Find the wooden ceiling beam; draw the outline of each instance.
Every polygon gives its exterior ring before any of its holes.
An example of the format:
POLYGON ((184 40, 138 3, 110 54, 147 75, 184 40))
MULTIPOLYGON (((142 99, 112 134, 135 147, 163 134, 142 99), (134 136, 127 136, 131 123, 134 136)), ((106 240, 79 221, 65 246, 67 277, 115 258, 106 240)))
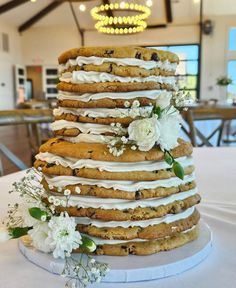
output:
POLYGON ((172 13, 171 0, 165 0, 165 4, 166 16, 167 23, 169 23, 173 22, 173 17, 172 13))
POLYGON ((167 25, 165 24, 159 24, 155 25, 149 25, 148 24, 147 29, 154 29, 167 28, 167 25))
MULTIPOLYGON (((106 10, 106 13, 108 17, 114 17, 114 15, 112 11, 110 10, 106 10)), ((108 0, 102 0, 102 4, 105 5, 110 5, 110 1, 108 0)))
POLYGON ((0 6, 0 14, 2 14, 21 5, 29 1, 30 0, 14 0, 10 1, 0 6))
POLYGON ((42 10, 36 14, 31 18, 21 25, 18 29, 19 32, 22 32, 28 29, 33 25, 44 17, 48 14, 54 10, 63 3, 66 1, 55 1, 53 2, 47 6, 42 10))
POLYGON ((78 33, 80 34, 81 40, 81 46, 84 46, 84 32, 81 28, 79 24, 79 22, 77 18, 76 13, 74 9, 73 5, 70 1, 69 3, 72 14, 74 20, 77 28, 78 33))

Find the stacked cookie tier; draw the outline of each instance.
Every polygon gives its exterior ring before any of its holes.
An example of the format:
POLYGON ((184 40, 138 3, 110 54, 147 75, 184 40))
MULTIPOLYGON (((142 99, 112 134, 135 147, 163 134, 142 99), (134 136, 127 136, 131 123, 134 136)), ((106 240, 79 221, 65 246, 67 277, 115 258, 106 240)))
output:
POLYGON ((40 153, 36 156, 35 167, 43 172, 44 177, 42 182, 48 194, 46 201, 53 203, 58 212, 67 211, 69 215, 76 218, 78 231, 93 239, 97 246, 95 254, 120 255, 130 254, 145 255, 178 247, 197 238, 198 231, 197 226, 200 216, 195 206, 200 200, 196 187, 191 145, 180 139, 170 151, 171 155, 182 165, 185 175, 183 180, 178 178, 169 164, 164 161, 165 150, 156 145, 145 151, 129 139, 130 125, 135 121, 152 117, 156 101, 161 98, 170 98, 176 89, 175 74, 178 58, 174 53, 136 47, 105 47, 101 48, 85 48, 73 49, 64 53, 59 57, 60 75, 58 106, 54 111, 55 121, 52 125, 56 138, 51 139, 40 147, 40 153))

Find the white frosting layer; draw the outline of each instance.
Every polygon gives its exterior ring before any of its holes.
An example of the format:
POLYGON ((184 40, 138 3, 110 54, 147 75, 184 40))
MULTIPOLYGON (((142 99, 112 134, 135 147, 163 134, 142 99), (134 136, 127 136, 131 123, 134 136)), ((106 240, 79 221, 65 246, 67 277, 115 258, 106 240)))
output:
POLYGON ((60 67, 60 71, 61 71, 68 68, 72 66, 76 66, 76 65, 80 66, 88 64, 98 65, 102 65, 102 64, 107 62, 116 64, 119 66, 137 66, 148 70, 156 68, 159 68, 168 71, 175 71, 177 66, 177 63, 171 63, 167 60, 162 62, 163 61, 145 61, 140 59, 132 58, 106 58, 93 56, 89 57, 79 56, 75 59, 70 59, 65 63, 67 64, 61 64, 60 67))
POLYGON ((118 137, 108 136, 99 135, 91 134, 87 134, 81 133, 75 137, 64 137, 66 136, 60 137, 60 138, 72 143, 100 143, 105 144, 103 143, 108 143, 113 140, 116 140, 117 138, 118 137))
MULTIPOLYGON (((170 166, 164 161, 145 161, 132 163, 128 162, 119 162, 99 161, 88 159, 80 159, 65 157, 61 157, 57 155, 47 152, 43 153, 41 152, 35 156, 37 160, 45 161, 48 163, 52 163, 57 165, 61 165, 65 167, 69 167, 72 169, 88 168, 97 169, 100 171, 121 172, 144 171, 155 171, 170 168, 170 166)), ((184 168, 190 165, 193 165, 193 161, 192 157, 182 157, 175 160, 182 164, 183 169, 184 168)))
POLYGON ((53 110, 54 117, 55 116, 59 116, 65 113, 86 117, 101 118, 105 118, 109 117, 114 118, 120 118, 129 117, 134 118, 139 116, 144 117, 149 117, 152 111, 153 107, 151 106, 144 106, 146 107, 130 108, 117 108, 113 109, 103 108, 84 108, 86 109, 78 108, 71 108, 57 107, 59 108, 53 110))
POLYGON ((58 98, 60 100, 78 100, 84 102, 88 102, 94 100, 98 100, 106 98, 111 99, 125 99, 129 100, 131 99, 144 97, 150 99, 154 100, 158 99, 158 97, 167 95, 165 96, 168 98, 172 95, 172 91, 160 90, 146 90, 142 91, 122 92, 106 92, 93 94, 87 93, 83 94, 73 93, 71 92, 59 91, 58 98))
MULTIPOLYGON (((115 244, 121 244, 131 242, 145 242, 157 240, 162 239, 166 239, 170 237, 170 236, 163 237, 155 239, 145 239, 137 238, 130 240, 118 240, 104 239, 96 237, 94 237, 89 235, 81 234, 88 237, 93 240, 96 245, 102 245, 106 244, 110 245, 115 244)), ((194 225, 193 227, 182 232, 180 233, 186 233, 194 229, 196 226, 194 225)))
POLYGON ((72 73, 70 72, 64 72, 60 78, 60 81, 77 84, 75 83, 96 83, 113 82, 132 83, 137 82, 141 83, 148 82, 156 82, 165 84, 169 84, 175 86, 176 82, 176 77, 172 76, 159 76, 137 77, 123 77, 103 72, 97 72, 91 71, 87 72, 83 71, 73 71, 72 73))
POLYGON ((150 207, 157 207, 162 205, 166 205, 175 201, 179 200, 183 200, 187 198, 196 194, 197 193, 197 189, 195 188, 184 192, 182 192, 163 198, 156 198, 136 200, 137 201, 130 200, 116 199, 102 198, 98 198, 86 196, 72 196, 69 198, 68 205, 72 207, 93 208, 112 209, 116 209, 120 210, 125 209, 134 209, 138 207, 143 207, 141 208, 150 207))
POLYGON ((125 228, 139 226, 143 228, 152 225, 157 225, 163 223, 164 223, 168 224, 176 221, 181 219, 185 219, 191 215, 194 211, 195 207, 190 207, 184 211, 176 214, 168 214, 162 217, 145 220, 131 221, 104 221, 93 219, 92 219, 85 217, 79 217, 75 218, 77 223, 87 225, 92 225, 100 228, 107 227, 117 227, 119 226, 125 228))
POLYGON ((75 128, 79 129, 82 133, 87 134, 95 134, 97 135, 109 132, 110 133, 115 133, 114 128, 109 125, 96 124, 75 122, 64 120, 57 120, 51 124, 51 128, 53 131, 67 128, 65 129, 75 128))
POLYGON ((168 179, 157 180, 153 181, 142 181, 138 182, 132 181, 105 180, 92 179, 73 176, 56 176, 52 177, 46 176, 45 177, 49 185, 57 187, 64 187, 68 185, 75 185, 79 184, 84 185, 94 185, 100 187, 106 188, 107 189, 112 188, 115 190, 123 190, 129 192, 133 192, 144 189, 153 189, 159 187, 168 187, 179 186, 180 184, 184 184, 193 181, 195 178, 194 174, 189 175, 185 175, 184 180, 182 180, 177 177, 173 177, 168 179))

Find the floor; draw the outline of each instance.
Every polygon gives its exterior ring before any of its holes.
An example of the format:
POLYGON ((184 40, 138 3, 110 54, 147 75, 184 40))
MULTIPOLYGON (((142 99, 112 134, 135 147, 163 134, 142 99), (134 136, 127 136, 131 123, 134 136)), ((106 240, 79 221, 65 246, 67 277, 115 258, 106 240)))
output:
MULTIPOLYGON (((0 143, 4 144, 12 152, 29 167, 31 166, 31 154, 30 147, 28 142, 27 131, 25 126, 23 125, 20 125, 16 126, 6 126, 0 127, 0 143)), ((0 150, 0 159, 2 160, 3 168, 4 175, 18 171, 20 170, 2 154, 0 150)))

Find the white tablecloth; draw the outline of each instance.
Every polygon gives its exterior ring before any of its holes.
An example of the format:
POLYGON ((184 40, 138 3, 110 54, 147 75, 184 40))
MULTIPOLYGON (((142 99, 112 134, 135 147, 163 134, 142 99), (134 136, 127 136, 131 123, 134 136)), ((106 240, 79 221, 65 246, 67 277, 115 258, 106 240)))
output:
MULTIPOLYGON (((198 148, 194 150, 194 155, 199 191, 203 199, 199 208, 205 221, 209 224, 213 233, 213 251, 207 259, 195 268, 176 276, 155 281, 150 281, 139 283, 119 284, 103 283, 96 285, 92 285, 92 287, 120 288, 124 287, 131 288, 147 287, 176 288, 236 288, 236 190, 235 186, 236 182, 236 148, 198 148)), ((53 275, 32 264, 21 255, 18 249, 16 241, 12 241, 0 245, 0 288, 57 288, 64 287, 64 280, 59 276, 53 275)), ((12 202, 13 195, 8 195, 7 191, 10 189, 12 182, 21 178, 24 172, 19 172, 0 178, 0 189, 1 193, 0 210, 0 219, 4 216, 7 210, 7 203, 12 202)), ((142 257, 137 257, 137 261, 142 261, 142 257)))

